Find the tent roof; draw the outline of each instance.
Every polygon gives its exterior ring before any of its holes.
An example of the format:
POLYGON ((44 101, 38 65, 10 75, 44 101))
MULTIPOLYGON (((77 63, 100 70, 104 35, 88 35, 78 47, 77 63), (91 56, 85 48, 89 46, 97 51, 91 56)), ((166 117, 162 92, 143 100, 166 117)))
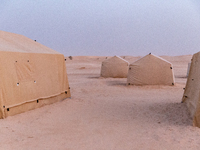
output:
POLYGON ((0 51, 13 52, 31 53, 40 53, 57 54, 61 54, 58 52, 54 51, 54 50, 49 48, 22 35, 12 33, 3 31, 0 31, 0 51))
POLYGON ((143 60, 141 59, 145 59, 147 57, 152 56, 166 62, 166 63, 173 64, 168 61, 160 57, 150 53, 151 54, 145 55, 147 56, 142 57, 129 65, 134 65, 135 63, 139 63, 139 62, 143 60))
POLYGON ((128 61, 124 59, 119 56, 116 56, 116 55, 108 59, 103 61, 103 62, 107 62, 112 61, 112 60, 117 58, 118 59, 121 61, 125 62, 129 64, 129 62, 128 61))

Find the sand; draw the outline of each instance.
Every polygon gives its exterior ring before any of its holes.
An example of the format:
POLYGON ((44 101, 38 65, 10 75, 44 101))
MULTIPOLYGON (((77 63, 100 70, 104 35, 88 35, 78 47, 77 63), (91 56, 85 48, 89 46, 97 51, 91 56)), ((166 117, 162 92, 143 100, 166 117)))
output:
MULTIPOLYGON (((200 150, 200 128, 192 127, 192 122, 185 104, 181 103, 181 100, 186 81, 187 68, 192 56, 188 55, 186 56, 177 56, 173 57, 167 56, 162 57, 173 63, 176 80, 175 86, 126 86, 126 79, 110 78, 102 78, 99 76, 100 72, 101 62, 107 57, 99 57, 95 56, 87 57, 81 56, 74 57, 71 61, 68 57, 66 61, 69 82, 71 89, 71 98, 24 113, 13 116, 0 120, 0 142, 0 150, 28 150, 53 150, 57 149, 62 150, 149 150, 170 150, 174 149, 179 150, 200 150)), ((124 56, 131 63, 141 57, 124 56)))

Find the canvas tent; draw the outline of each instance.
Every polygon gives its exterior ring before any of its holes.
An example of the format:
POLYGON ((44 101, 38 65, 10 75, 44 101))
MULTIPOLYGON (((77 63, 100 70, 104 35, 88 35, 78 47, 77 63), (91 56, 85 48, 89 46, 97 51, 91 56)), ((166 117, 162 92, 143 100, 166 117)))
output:
POLYGON ((130 64, 128 74, 127 80, 127 84, 129 85, 133 84, 134 85, 174 85, 175 81, 174 77, 172 64, 169 62, 160 57, 154 55, 150 53, 151 54, 149 54, 130 64))
POLYGON ((188 77, 191 64, 191 63, 192 62, 188 63, 187 73, 187 77, 188 77))
POLYGON ((70 91, 66 71, 66 67, 63 55, 24 36, 8 32, 0 31, 0 118, 4 118, 8 116, 16 114, 40 107, 46 104, 48 104, 65 99, 65 98, 70 97, 70 91))
POLYGON ((189 74, 187 80, 186 85, 183 96, 182 101, 182 102, 186 103, 187 106, 191 116, 193 118, 193 122, 194 126, 196 126, 200 127, 200 92, 200 52, 194 54, 192 58, 191 63, 189 74))
POLYGON ((123 78, 126 78, 127 76, 129 64, 129 62, 125 60, 118 56, 114 56, 114 57, 108 59, 102 62, 101 71, 101 76, 104 77, 123 78))

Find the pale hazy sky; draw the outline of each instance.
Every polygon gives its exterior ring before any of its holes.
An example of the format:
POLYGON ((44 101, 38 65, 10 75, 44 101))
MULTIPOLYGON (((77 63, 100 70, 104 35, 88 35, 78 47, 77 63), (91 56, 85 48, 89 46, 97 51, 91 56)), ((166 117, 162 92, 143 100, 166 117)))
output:
POLYGON ((142 56, 151 52, 157 55, 179 55, 192 54, 200 51, 200 0, 0 0, 0 30, 16 33, 24 35, 65 55, 66 56, 73 55, 101 55, 99 56, 125 55, 142 56))

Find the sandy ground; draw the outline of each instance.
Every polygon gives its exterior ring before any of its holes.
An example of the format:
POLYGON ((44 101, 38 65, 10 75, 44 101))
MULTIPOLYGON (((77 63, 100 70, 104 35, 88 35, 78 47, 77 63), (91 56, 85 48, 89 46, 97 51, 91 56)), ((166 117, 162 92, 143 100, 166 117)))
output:
MULTIPOLYGON (((185 85, 186 81, 187 66, 192 56, 178 56, 174 57, 164 56, 162 57, 173 63, 176 80, 176 86, 126 86, 126 79, 110 78, 99 78, 101 63, 106 57, 73 57, 73 61, 67 58, 67 68, 72 98, 21 114, 9 117, 0 121, 0 149, 3 150, 54 150, 141 150, 200 150, 200 128, 192 127, 192 120, 189 116, 187 109, 184 104, 180 103, 185 85)), ((131 63, 140 57, 124 56, 131 63)))

